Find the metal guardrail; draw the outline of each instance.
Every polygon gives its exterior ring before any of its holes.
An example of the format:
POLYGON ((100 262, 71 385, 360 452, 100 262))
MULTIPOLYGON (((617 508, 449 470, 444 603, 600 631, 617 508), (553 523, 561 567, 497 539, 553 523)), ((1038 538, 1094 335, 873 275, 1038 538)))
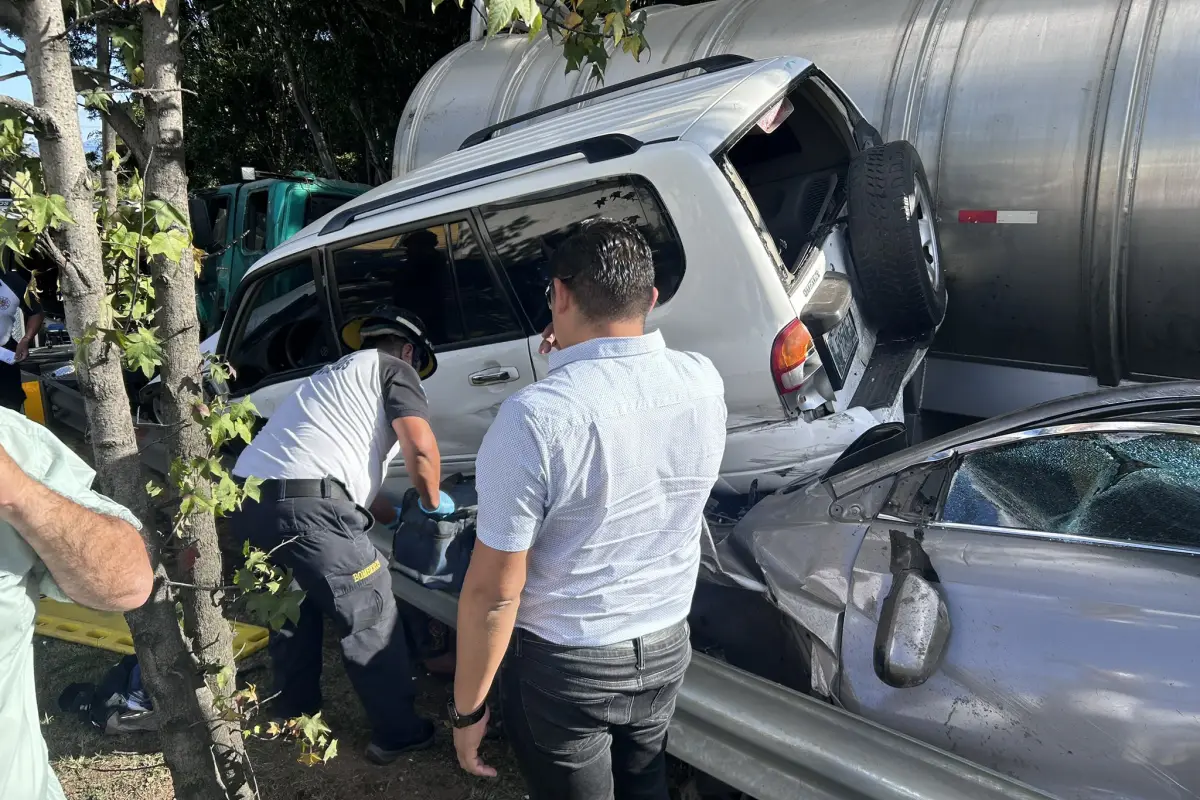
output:
MULTIPOLYGON (((668 753, 758 800, 1051 800, 1050 796, 976 764, 700 654, 695 654, 679 695, 668 741, 668 753)), ((429 590, 393 570, 394 595, 452 627, 456 622, 457 598, 445 592, 429 590)))

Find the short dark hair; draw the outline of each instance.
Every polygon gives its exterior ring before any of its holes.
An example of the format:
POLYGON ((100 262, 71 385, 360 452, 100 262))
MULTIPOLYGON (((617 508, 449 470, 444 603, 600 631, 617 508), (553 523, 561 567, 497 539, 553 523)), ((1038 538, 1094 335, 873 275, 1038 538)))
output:
POLYGON ((630 223, 603 219, 584 222, 579 231, 561 243, 550 258, 550 276, 559 278, 569 287, 584 316, 593 321, 622 320, 645 316, 649 309, 654 287, 655 277, 651 248, 643 235, 630 223))
POLYGON ((373 348, 398 358, 402 357, 403 350, 404 346, 412 343, 409 339, 395 334, 385 334, 379 336, 367 338, 365 346, 373 348))

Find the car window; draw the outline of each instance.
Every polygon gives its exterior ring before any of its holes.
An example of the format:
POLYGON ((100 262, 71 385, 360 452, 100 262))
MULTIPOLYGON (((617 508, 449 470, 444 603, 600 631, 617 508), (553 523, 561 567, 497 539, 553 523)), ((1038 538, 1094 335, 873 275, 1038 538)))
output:
POLYGON ((1080 535, 1117 540, 1200 548, 1200 438, 1172 434, 1139 432, 1083 434, 1036 438, 966 455, 954 474, 940 518, 947 522, 1080 535))
POLYGON ((523 331, 514 316, 510 305, 494 278, 476 236, 470 226, 463 223, 454 223, 449 226, 451 252, 465 327, 464 338, 469 340, 504 335, 523 336, 523 331))
POLYGON ((252 274, 240 306, 238 326, 228 350, 228 358, 237 373, 233 381, 234 389, 248 389, 265 381, 273 374, 318 367, 335 359, 338 352, 332 341, 325 312, 318 298, 310 258, 305 259, 278 270, 272 270, 261 277, 252 274))
POLYGON ((549 280, 548 259, 556 246, 578 230, 584 221, 601 218, 627 221, 637 226, 650 243, 653 253, 660 304, 669 301, 680 285, 684 271, 683 249, 667 213, 649 183, 640 177, 627 176, 581 184, 506 203, 482 207, 484 224, 523 309, 536 329, 541 330, 551 319, 545 300, 545 287, 549 280))
POLYGON ((313 193, 308 196, 306 204, 303 222, 304 227, 308 225, 345 204, 350 198, 343 195, 313 193))
POLYGON ((268 208, 268 190, 262 190, 250 193, 247 198, 244 225, 245 236, 244 241, 244 249, 249 252, 264 252, 267 248, 268 208))
POLYGON ((212 225, 212 240, 216 249, 224 248, 226 242, 226 237, 228 230, 229 204, 230 198, 226 195, 215 195, 207 199, 210 220, 212 225))
POLYGON ((461 220, 394 234, 336 251, 332 259, 341 319, 348 320, 383 303, 391 303, 417 315, 423 321, 428 336, 436 347, 459 344, 489 336, 508 333, 521 337, 523 333, 503 293, 495 282, 469 223, 461 220))

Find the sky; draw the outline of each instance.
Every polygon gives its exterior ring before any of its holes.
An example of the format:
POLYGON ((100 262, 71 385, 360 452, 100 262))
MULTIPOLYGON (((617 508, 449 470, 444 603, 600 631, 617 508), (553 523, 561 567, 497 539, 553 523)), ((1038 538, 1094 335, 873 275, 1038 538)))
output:
MULTIPOLYGON (((98 150, 100 146, 100 121, 89 112, 80 108, 79 117, 82 134, 88 150, 98 150)), ((20 76, 0 82, 0 93, 32 103, 31 86, 26 76, 20 76)), ((0 76, 23 70, 22 62, 14 56, 0 53, 0 76)), ((21 41, 5 33, 0 33, 0 42, 12 48, 24 49, 21 41)))

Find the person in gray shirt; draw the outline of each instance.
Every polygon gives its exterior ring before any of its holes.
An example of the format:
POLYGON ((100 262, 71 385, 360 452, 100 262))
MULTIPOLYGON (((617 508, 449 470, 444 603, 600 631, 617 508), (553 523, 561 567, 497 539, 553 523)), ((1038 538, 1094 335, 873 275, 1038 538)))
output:
POLYGON ((645 333, 645 318, 657 299, 651 251, 644 237, 630 224, 600 220, 589 223, 552 254, 547 298, 554 317, 543 344, 550 353, 549 375, 504 401, 477 458, 478 537, 459 602, 456 688, 449 708, 460 765, 475 775, 495 775, 477 754, 487 717, 485 698, 507 650, 500 678, 505 727, 533 800, 667 799, 665 737, 690 655, 688 615, 697 579, 704 506, 717 479, 725 444, 726 411, 722 379, 705 356, 668 350, 659 332, 645 333))
POLYGON ((380 492, 390 463, 399 454, 420 497, 419 509, 435 519, 454 512, 453 500, 440 489, 440 454, 429 421, 429 406, 420 381, 435 372, 438 360, 418 318, 398 307, 382 306, 347 323, 341 335, 352 353, 314 373, 286 399, 240 455, 232 471, 235 478, 262 478, 259 502, 248 502, 230 517, 229 530, 236 541, 249 541, 290 571, 306 594, 297 620, 272 633, 270 643, 277 696, 272 707, 277 720, 315 714, 321 709, 322 638, 327 618, 340 640, 344 666, 371 722, 372 734, 365 756, 377 764, 390 764, 403 753, 432 746, 435 725, 416 714, 405 630, 393 596, 387 562, 367 537, 376 513, 392 510, 380 492))

